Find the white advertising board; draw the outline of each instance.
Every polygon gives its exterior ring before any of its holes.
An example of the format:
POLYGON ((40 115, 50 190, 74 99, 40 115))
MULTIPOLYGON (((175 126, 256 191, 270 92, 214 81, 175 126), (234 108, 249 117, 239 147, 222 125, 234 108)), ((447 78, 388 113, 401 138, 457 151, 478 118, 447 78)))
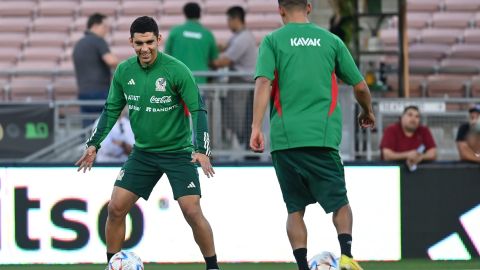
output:
MULTIPOLYGON (((86 173, 77 173, 74 167, 2 167, 0 171, 0 264, 35 263, 105 263, 105 245, 101 235, 106 207, 119 168, 97 167, 86 173)), ((218 257, 222 262, 265 261, 294 261, 285 230, 285 223, 287 214, 273 167, 217 167, 214 179, 201 178, 202 192, 202 208, 213 229, 218 257)), ((385 167, 359 166, 345 168, 348 194, 354 215, 353 253, 359 260, 399 260, 401 256, 400 227, 400 169, 394 166, 385 167)), ((139 199, 136 214, 129 216, 127 223, 128 248, 139 254, 145 262, 201 262, 203 258, 172 194, 168 181, 165 177, 159 181, 148 201, 139 199), (143 226, 132 226, 132 218, 139 224, 143 222, 143 226)), ((339 245, 331 218, 316 204, 308 207, 305 218, 309 234, 309 255, 325 250, 339 254, 339 245)))

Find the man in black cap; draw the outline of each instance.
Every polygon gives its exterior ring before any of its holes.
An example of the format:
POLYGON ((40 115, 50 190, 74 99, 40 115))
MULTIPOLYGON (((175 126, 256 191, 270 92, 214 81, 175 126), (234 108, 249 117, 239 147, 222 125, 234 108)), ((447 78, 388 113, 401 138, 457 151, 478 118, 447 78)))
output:
POLYGON ((480 163, 480 155, 477 155, 468 139, 470 134, 473 129, 474 125, 479 121, 480 117, 480 104, 476 104, 469 108, 469 122, 463 124, 459 127, 456 139, 457 148, 460 156, 460 160, 464 161, 475 162, 480 163))

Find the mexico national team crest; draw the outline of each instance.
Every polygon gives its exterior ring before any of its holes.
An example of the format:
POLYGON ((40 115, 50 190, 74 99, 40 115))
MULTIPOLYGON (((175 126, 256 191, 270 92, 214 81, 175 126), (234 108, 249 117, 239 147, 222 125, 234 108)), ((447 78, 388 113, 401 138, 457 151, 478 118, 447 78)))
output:
POLYGON ((159 91, 163 92, 166 91, 166 85, 167 83, 165 79, 163 78, 158 78, 155 83, 155 91, 159 91))

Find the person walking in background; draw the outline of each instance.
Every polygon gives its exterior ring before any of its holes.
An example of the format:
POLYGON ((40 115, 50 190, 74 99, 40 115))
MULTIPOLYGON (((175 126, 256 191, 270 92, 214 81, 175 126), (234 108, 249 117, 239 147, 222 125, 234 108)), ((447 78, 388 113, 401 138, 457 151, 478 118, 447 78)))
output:
POLYGON ((78 171, 91 169, 101 142, 108 134, 117 120, 123 108, 128 104, 131 126, 136 139, 133 151, 121 169, 115 182, 108 208, 106 231, 107 257, 108 262, 113 255, 121 250, 125 239, 126 215, 137 200, 141 197, 147 200, 156 184, 163 174, 167 175, 174 195, 186 220, 193 232, 194 238, 205 259, 207 270, 219 270, 217 262, 212 230, 209 223, 203 214, 200 204, 201 191, 198 172, 195 163, 199 163, 206 177, 213 177, 214 171, 210 162, 210 145, 206 112, 192 73, 184 64, 172 57, 157 50, 161 39, 157 24, 153 18, 146 16, 135 19, 130 28, 130 42, 137 55, 122 62, 115 71, 106 103, 98 124, 87 144, 87 148, 81 158, 77 161, 78 171))
MULTIPOLYGON (((186 4, 183 8, 183 12, 187 20, 184 24, 172 28, 169 34, 164 50, 164 52, 176 58, 181 61, 192 71, 208 71, 212 61, 218 57, 218 49, 213 35, 211 31, 203 26, 199 21, 201 14, 201 9, 198 3, 192 2, 186 4)), ((196 76, 195 78, 197 83, 202 84, 208 82, 205 76, 196 76)))
MULTIPOLYGON (((118 62, 117 58, 110 50, 105 40, 105 37, 109 31, 109 26, 105 15, 98 13, 94 13, 87 19, 87 30, 84 37, 75 44, 73 52, 73 60, 78 90, 78 99, 82 101, 87 100, 106 100, 111 78, 111 70, 117 66, 118 62)), ((81 106, 81 113, 93 113, 100 114, 102 110, 102 106, 81 106)), ((86 126, 94 122, 94 119, 83 121, 83 125, 86 126)))
MULTIPOLYGON (((222 68, 227 67, 232 71, 240 71, 250 73, 254 72, 258 52, 255 38, 250 30, 246 29, 245 20, 246 12, 241 6, 233 6, 227 10, 227 20, 228 26, 233 34, 226 47, 225 51, 221 53, 219 58, 213 61, 213 66, 217 68, 222 68)), ((253 90, 247 89, 237 90, 233 89, 228 92, 222 105, 223 124, 225 135, 233 135, 232 141, 237 141, 241 144, 243 144, 243 148, 248 147, 248 140, 251 129, 249 122, 252 116, 252 110, 253 90)), ((229 83, 233 84, 244 83, 253 83, 252 76, 231 77, 229 79, 229 83)))
POLYGON ((469 135, 471 134, 472 128, 477 124, 480 119, 480 104, 476 104, 468 109, 469 115, 469 121, 461 124, 458 130, 456 138, 456 143, 460 159, 460 160, 464 161, 475 162, 480 163, 480 156, 476 154, 476 150, 472 147, 471 140, 468 140, 469 135))
POLYGON ((421 162, 435 160, 437 155, 435 142, 429 128, 420 124, 421 118, 419 108, 415 106, 409 106, 405 107, 399 122, 393 124, 387 127, 384 131, 380 146, 382 160, 390 161, 405 160, 407 165, 411 170, 415 170, 416 166, 421 162))
POLYGON ((333 222, 336 228, 341 250, 340 269, 362 270, 351 254, 352 236, 352 214, 345 185, 344 168, 339 153, 339 147, 342 136, 342 115, 338 97, 337 75, 343 82, 354 86, 354 95, 361 108, 358 121, 362 128, 373 128, 375 123, 370 94, 368 87, 344 43, 334 34, 308 21, 307 15, 311 12, 313 6, 306 0, 278 0, 280 14, 285 25, 265 37, 260 46, 255 75, 255 88, 252 130, 250 141, 251 150, 262 153, 266 147, 262 127, 263 117, 270 100, 270 131, 272 160, 282 192, 288 213, 287 222, 287 233, 299 270, 309 270, 307 259, 307 230, 304 220, 305 209, 307 205, 318 202, 327 213, 333 212, 333 222))

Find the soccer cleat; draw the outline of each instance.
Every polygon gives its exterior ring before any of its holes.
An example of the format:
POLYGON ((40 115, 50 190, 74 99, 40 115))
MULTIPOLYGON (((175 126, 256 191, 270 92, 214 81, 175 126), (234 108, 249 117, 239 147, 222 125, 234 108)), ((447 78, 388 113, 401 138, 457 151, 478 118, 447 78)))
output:
POLYGON ((360 266, 354 259, 342 254, 340 260, 340 270, 364 270, 360 266))

